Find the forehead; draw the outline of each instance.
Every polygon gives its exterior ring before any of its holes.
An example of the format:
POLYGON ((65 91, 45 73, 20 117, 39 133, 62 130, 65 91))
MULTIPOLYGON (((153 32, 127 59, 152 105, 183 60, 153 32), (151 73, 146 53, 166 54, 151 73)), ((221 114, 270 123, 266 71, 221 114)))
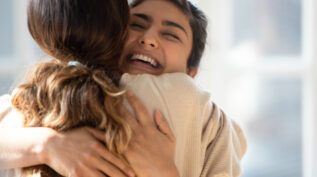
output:
POLYGON ((145 14, 150 17, 155 21, 162 21, 166 20, 175 22, 185 27, 186 28, 191 29, 190 26, 188 17, 174 4, 173 3, 168 1, 169 0, 146 0, 141 3, 135 7, 131 8, 131 15, 140 13, 141 14, 145 14))

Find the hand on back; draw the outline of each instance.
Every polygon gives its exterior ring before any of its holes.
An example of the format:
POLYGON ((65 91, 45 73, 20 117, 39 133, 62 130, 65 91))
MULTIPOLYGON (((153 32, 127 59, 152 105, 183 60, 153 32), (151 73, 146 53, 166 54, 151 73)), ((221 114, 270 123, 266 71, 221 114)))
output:
POLYGON ((56 133, 56 135, 49 138, 43 147, 46 161, 45 163, 55 170, 55 171, 64 176, 79 177, 103 177, 105 173, 110 176, 121 177, 134 176, 133 170, 127 165, 123 162, 117 157, 110 153, 101 142, 104 136, 103 132, 98 130, 86 127, 76 129, 72 130, 65 133, 56 133))
POLYGON ((126 118, 132 128, 133 134, 128 148, 124 154, 131 166, 129 166, 107 150, 105 146, 101 143, 104 139, 104 133, 96 129, 85 127, 72 130, 65 133, 56 133, 56 135, 48 139, 47 143, 45 143, 45 163, 63 176, 86 177, 101 177, 105 175, 119 177, 130 176, 149 177, 162 176, 166 177, 171 176, 175 177, 179 176, 174 161, 176 140, 168 124, 158 111, 155 112, 154 120, 158 127, 154 124, 148 112, 141 102, 136 96, 129 92, 127 98, 135 112, 136 117, 134 118, 131 113, 124 109, 122 110, 124 118, 126 118))
POLYGON ((136 117, 134 117, 126 110, 124 110, 124 116, 128 121, 133 131, 133 134, 128 148, 125 153, 127 159, 136 172, 138 176, 143 177, 175 177, 179 176, 177 169, 174 162, 176 140, 167 122, 157 110, 155 113, 154 118, 156 125, 153 122, 150 115, 139 99, 135 95, 128 91, 127 98, 135 112, 136 117))

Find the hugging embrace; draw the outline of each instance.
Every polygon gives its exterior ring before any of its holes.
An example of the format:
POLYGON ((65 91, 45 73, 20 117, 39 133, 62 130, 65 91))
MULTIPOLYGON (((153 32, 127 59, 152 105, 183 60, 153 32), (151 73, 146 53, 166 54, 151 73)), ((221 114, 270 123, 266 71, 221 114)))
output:
POLYGON ((120 177, 129 176, 148 177, 152 176, 177 177, 237 177, 241 175, 240 161, 246 150, 246 142, 242 131, 239 126, 226 115, 212 100, 210 94, 200 89, 194 81, 205 46, 207 21, 204 13, 187 0, 134 0, 129 6, 126 0, 28 0, 28 28, 33 38, 44 52, 51 57, 50 61, 37 64, 25 82, 16 88, 11 95, 5 95, 0 98, 1 109, 0 116, 0 169, 15 169, 6 171, 8 176, 53 176, 96 177, 109 176, 120 177))

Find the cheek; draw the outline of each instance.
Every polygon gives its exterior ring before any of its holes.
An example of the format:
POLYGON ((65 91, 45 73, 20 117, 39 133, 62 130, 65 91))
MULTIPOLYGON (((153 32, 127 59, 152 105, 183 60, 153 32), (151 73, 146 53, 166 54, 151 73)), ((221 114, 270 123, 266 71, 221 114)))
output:
POLYGON ((188 53, 184 48, 184 47, 177 45, 166 45, 166 57, 168 58, 166 62, 167 70, 169 70, 169 72, 186 72, 187 68, 187 63, 188 53))
POLYGON ((126 39, 125 44, 124 46, 126 47, 130 46, 128 45, 136 41, 137 39, 137 33, 131 30, 129 30, 129 33, 126 39))

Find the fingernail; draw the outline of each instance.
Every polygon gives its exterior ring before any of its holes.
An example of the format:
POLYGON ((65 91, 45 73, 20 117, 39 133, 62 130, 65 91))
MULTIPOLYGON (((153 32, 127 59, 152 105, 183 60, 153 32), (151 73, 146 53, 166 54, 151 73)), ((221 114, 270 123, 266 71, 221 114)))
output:
POLYGON ((129 97, 133 97, 134 95, 131 91, 127 91, 127 96, 129 97))
POLYGON ((162 115, 160 111, 159 110, 155 110, 155 112, 156 116, 161 117, 162 117, 162 115))
POLYGON ((135 177, 135 173, 134 172, 130 170, 129 172, 128 170, 128 175, 131 177, 135 177))

